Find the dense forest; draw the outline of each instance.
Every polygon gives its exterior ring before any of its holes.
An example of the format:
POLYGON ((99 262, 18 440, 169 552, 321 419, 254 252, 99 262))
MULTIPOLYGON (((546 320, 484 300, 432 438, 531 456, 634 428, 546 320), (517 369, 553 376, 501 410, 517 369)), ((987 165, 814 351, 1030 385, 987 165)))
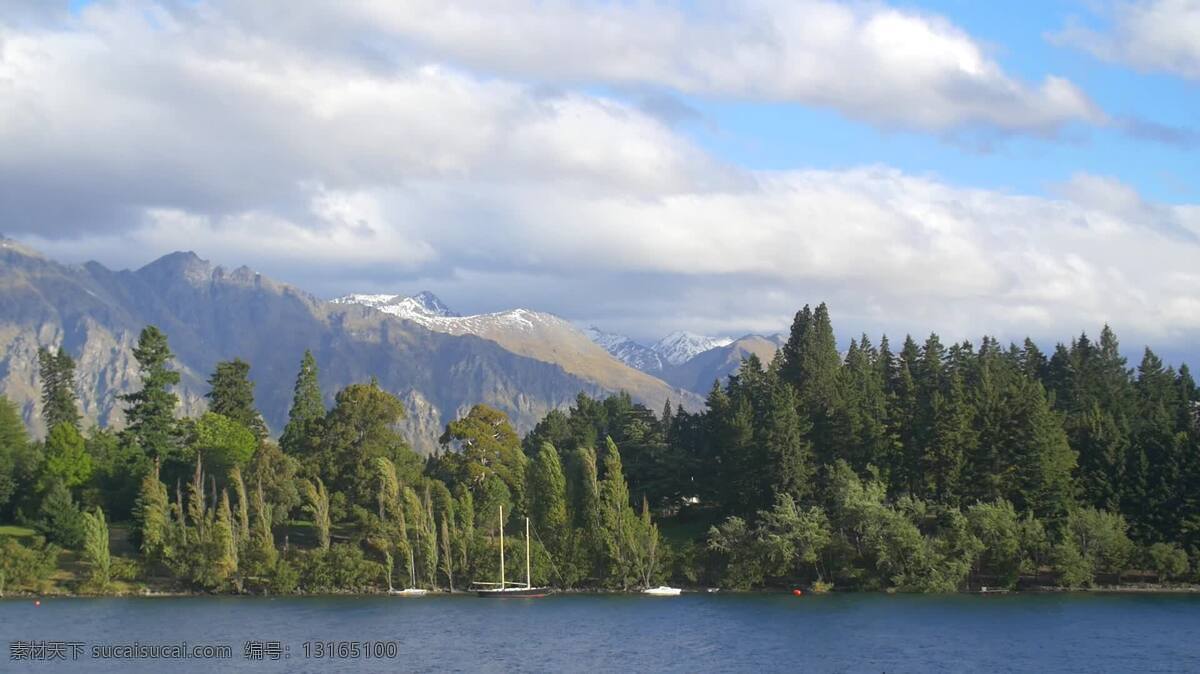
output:
MULTIPOLYGON (((1191 581, 1200 553, 1200 395, 1187 367, 1169 368, 1147 348, 1136 370, 1128 366, 1107 326, 1095 342, 1084 334, 1046 355, 1031 340, 1004 348, 993 338, 944 346, 936 335, 898 347, 862 336, 839 354, 827 308, 798 311, 788 341, 769 364, 750 356, 737 374, 712 386, 705 411, 649 410, 622 393, 600 401, 581 395, 569 410, 551 412, 522 440, 501 412, 479 404, 445 427, 436 454, 422 458, 394 428, 405 409, 374 381, 344 387, 327 409, 311 353, 300 364, 288 424, 274 441, 255 406, 248 362, 219 362, 210 378, 208 413, 180 420, 168 337, 151 325, 142 332, 135 352, 143 387, 124 396, 125 428, 81 430, 71 355, 59 350, 39 353, 45 441, 30 441, 14 406, 0 398, 0 519, 37 534, 0 537, 0 589, 39 591, 62 581, 64 565, 77 569, 68 590, 90 592, 154 589, 264 593, 372 591, 402 586, 454 589, 498 578, 500 509, 511 528, 530 517, 534 582, 564 588, 630 589, 663 582, 731 588, 788 587, 947 592, 982 586, 1082 586, 1126 580, 1191 581), (112 549, 109 522, 128 533, 126 555, 112 549)), ((508 555, 508 577, 524 577, 522 555, 508 555)))

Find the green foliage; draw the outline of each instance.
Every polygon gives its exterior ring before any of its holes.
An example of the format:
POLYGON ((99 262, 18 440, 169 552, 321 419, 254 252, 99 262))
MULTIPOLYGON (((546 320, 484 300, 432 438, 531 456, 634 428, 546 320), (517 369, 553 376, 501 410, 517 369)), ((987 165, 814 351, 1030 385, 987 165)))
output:
POLYGON ((200 457, 207 472, 214 475, 225 475, 233 468, 247 465, 258 446, 259 442, 252 431, 241 423, 231 418, 212 412, 207 412, 195 421, 189 442, 191 449, 200 457))
POLYGON ((29 452, 29 443, 25 427, 15 406, 6 398, 0 395, 0 513, 4 513, 23 483, 18 468, 21 458, 29 452))
POLYGON ((121 396, 126 405, 125 414, 127 425, 125 431, 127 438, 151 457, 165 457, 175 455, 180 444, 174 414, 179 399, 170 388, 179 383, 180 374, 167 367, 173 356, 168 346, 167 337, 156 326, 146 326, 141 333, 133 354, 138 363, 142 382, 142 390, 121 396))
POLYGON ((76 549, 84 542, 84 524, 83 515, 67 487, 60 481, 53 481, 41 501, 35 528, 50 540, 67 548, 76 549))
POLYGON ((38 538, 31 540, 29 545, 25 545, 13 538, 3 536, 0 540, 0 598, 6 591, 23 590, 39 592, 55 571, 60 550, 56 545, 45 543, 44 539, 38 538))
POLYGON ((362 591, 374 587, 384 575, 384 569, 382 565, 366 559, 364 553, 357 545, 345 544, 337 544, 327 548, 310 551, 299 558, 298 583, 304 590, 311 592, 346 591, 362 591))
POLYGON ((830 543, 832 536, 827 516, 820 508, 813 506, 806 509, 799 508, 789 494, 780 494, 773 509, 760 513, 760 524, 758 534, 758 543, 765 559, 767 574, 783 578, 802 577, 808 568, 813 568, 818 580, 823 576, 820 566, 820 556, 830 543))
POLYGON ((403 406, 397 398, 373 383, 349 385, 337 394, 334 408, 328 414, 322 426, 322 434, 314 466, 331 491, 345 494, 349 503, 369 508, 375 506, 376 496, 373 486, 376 472, 375 459, 381 456, 394 462, 401 479, 407 483, 415 482, 421 471, 421 462, 394 427, 404 416, 403 406))
POLYGON ((478 494, 489 476, 495 475, 503 482, 512 498, 513 504, 523 512, 525 504, 525 455, 521 450, 520 440, 502 412, 480 403, 472 407, 466 416, 449 423, 439 441, 447 451, 442 457, 443 469, 453 481, 466 484, 478 494))
POLYGON ((45 445, 45 461, 43 479, 47 484, 55 481, 63 483, 67 488, 75 488, 84 484, 90 479, 92 472, 92 457, 85 451, 85 442, 76 427, 68 423, 60 423, 51 430, 45 445))
POLYGON ((160 480, 157 466, 143 478, 136 509, 136 514, 140 523, 141 543, 141 552, 147 561, 160 562, 172 556, 173 552, 170 548, 170 514, 167 490, 160 480))
POLYGON ((250 365, 240 359, 218 363, 214 372, 208 381, 211 389, 206 396, 209 400, 209 411, 232 420, 251 431, 257 442, 267 438, 267 429, 262 417, 254 405, 254 384, 249 378, 250 365))
POLYGON ((315 443, 318 438, 321 424, 326 414, 323 399, 318 380, 318 367, 311 351, 306 350, 302 360, 294 390, 293 402, 289 412, 289 420, 280 438, 280 446, 289 454, 300 456, 312 454, 315 450, 315 443))
POLYGON ((98 591, 103 591, 108 588, 112 579, 112 561, 109 549, 109 531, 103 511, 98 509, 93 512, 83 513, 84 531, 84 537, 82 555, 84 562, 89 566, 89 586, 98 591))
POLYGON ((323 481, 318 477, 313 482, 307 481, 302 482, 304 495, 306 502, 303 508, 312 515, 314 526, 317 532, 319 548, 326 551, 330 546, 330 531, 331 527, 329 494, 323 481))
POLYGON ((297 477, 301 467, 297 459, 284 453, 278 444, 265 440, 257 448, 245 472, 248 483, 261 486, 265 500, 271 507, 272 521, 273 525, 281 525, 285 523, 292 512, 301 506, 302 498, 297 477))
POLYGON ((1186 552, 1176 544, 1156 543, 1148 549, 1148 556, 1155 571, 1160 581, 1168 579, 1176 579, 1185 575, 1189 569, 1189 560, 1186 552))
POLYGON ((42 417, 48 430, 64 424, 79 430, 78 402, 75 394, 74 361, 61 346, 55 353, 43 347, 38 349, 39 376, 41 387, 42 417))

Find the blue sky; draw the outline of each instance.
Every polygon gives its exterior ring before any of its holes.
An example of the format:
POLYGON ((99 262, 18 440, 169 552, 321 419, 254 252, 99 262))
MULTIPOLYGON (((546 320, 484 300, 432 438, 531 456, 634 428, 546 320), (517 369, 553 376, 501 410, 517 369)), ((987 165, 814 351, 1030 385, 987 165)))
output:
POLYGON ((245 265, 328 298, 352 292, 435 292, 463 313, 529 306, 648 341, 678 328, 720 336, 785 330, 798 306, 827 300, 842 335, 937 331, 947 339, 1033 336, 1049 344, 1111 322, 1133 347, 1150 342, 1171 353, 1189 353, 1200 334, 1200 2, 1191 0, 1063 0, 1013 3, 786 0, 655 2, 500 0, 493 2, 299 3, 281 21, 275 6, 230 0, 10 1, 0 19, 0 147, 0 230, 65 261, 134 268, 180 248, 228 266, 245 265))
POLYGON ((1074 124, 1051 137, 1009 136, 987 132, 960 138, 876 127, 828 110, 793 104, 680 96, 680 102, 701 114, 683 124, 686 133, 711 151, 742 165, 765 169, 821 168, 836 169, 877 162, 920 174, 933 174, 951 183, 967 187, 987 187, 1029 194, 1052 195, 1055 187, 1080 171, 1117 177, 1152 200, 1171 203, 1194 203, 1200 199, 1200 85, 1168 74, 1140 72, 1126 65, 1105 63, 1075 49, 1053 44, 1048 35, 1061 29, 1071 16, 1090 21, 1086 3, 1075 1, 992 3, 947 1, 899 5, 944 15, 990 47, 992 57, 1009 72, 1032 82, 1053 73, 1075 82, 1112 117, 1169 127, 1183 135, 1183 142, 1165 142, 1136 137, 1118 125, 1102 128, 1074 124))

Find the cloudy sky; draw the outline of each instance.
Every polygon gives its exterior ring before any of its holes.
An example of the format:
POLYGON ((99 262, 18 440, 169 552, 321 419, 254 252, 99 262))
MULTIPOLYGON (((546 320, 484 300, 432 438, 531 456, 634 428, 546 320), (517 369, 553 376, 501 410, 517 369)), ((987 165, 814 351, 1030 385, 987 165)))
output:
POLYGON ((675 328, 729 335, 785 329, 797 306, 826 300, 840 332, 939 333, 948 340, 990 334, 1055 341, 1111 322, 1132 352, 1147 342, 1170 354, 1196 354, 1200 331, 1200 0, 897 3, 806 0, 623 2, 387 0, 338 3, 295 3, 0 0, 0 230, 61 260, 135 268, 167 252, 186 248, 227 267, 244 264, 328 298, 353 291, 433 292, 464 313, 526 305, 649 340, 675 328))

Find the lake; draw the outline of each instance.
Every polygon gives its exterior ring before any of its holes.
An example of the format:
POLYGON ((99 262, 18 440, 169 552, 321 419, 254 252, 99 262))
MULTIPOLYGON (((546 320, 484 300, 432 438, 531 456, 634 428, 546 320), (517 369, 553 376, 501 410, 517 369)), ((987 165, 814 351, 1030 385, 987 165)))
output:
POLYGON ((487 600, 466 596, 407 599, 383 597, 46 599, 37 607, 32 599, 0 600, 0 635, 9 651, 0 660, 3 672, 265 672, 524 671, 664 671, 959 672, 972 671, 1151 672, 1200 671, 1200 596, 1158 594, 1044 594, 985 596, 933 596, 854 594, 820 596, 687 594, 674 598, 573 595, 534 600, 487 600), (116 655, 111 647, 135 644, 139 647, 224 647, 229 659, 96 659, 93 655, 116 655), (67 661, 12 660, 13 656, 59 654, 67 661))

